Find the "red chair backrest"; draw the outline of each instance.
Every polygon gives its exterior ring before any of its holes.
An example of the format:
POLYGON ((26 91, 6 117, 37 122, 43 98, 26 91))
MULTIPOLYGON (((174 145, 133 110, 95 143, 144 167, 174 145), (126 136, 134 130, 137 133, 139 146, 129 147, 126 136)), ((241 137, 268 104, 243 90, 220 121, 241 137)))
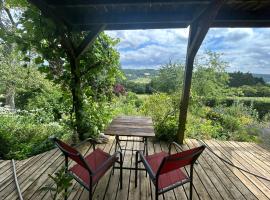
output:
POLYGON ((78 164, 87 169, 89 168, 81 155, 78 151, 69 145, 65 143, 58 139, 55 138, 53 139, 56 144, 58 147, 64 154, 65 155, 74 161, 78 164))
POLYGON ((198 158, 205 148, 205 146, 201 146, 196 148, 191 149, 181 152, 170 155, 164 158, 164 159, 159 169, 159 174, 163 174, 169 172, 183 167, 189 165, 194 164, 197 159, 198 158))

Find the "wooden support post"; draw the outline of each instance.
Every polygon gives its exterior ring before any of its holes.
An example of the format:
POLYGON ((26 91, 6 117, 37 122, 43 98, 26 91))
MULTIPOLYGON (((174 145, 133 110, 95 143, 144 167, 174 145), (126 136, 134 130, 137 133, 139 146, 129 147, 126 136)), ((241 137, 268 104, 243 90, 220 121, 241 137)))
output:
POLYGON ((215 18, 218 12, 225 0, 214 0, 205 10, 202 14, 191 23, 189 33, 189 37, 187 49, 185 68, 185 72, 183 88, 180 105, 180 109, 178 129, 177 137, 180 144, 183 144, 185 128, 186 126, 187 113, 188 109, 190 93, 192 78, 193 66, 195 57, 210 27, 212 22, 215 18))
POLYGON ((105 26, 100 26, 89 33, 83 40, 80 45, 76 48, 75 47, 70 36, 70 34, 66 34, 62 33, 62 43, 67 53, 67 55, 69 59, 71 71, 71 88, 73 104, 73 110, 75 114, 75 124, 76 132, 78 133, 78 137, 80 140, 84 140, 84 133, 88 131, 83 127, 87 127, 85 125, 83 107, 83 92, 81 86, 81 78, 82 74, 80 68, 80 56, 84 54, 91 45, 93 45, 94 41, 97 37, 99 33, 103 30, 105 26))
POLYGON ((66 21, 53 9, 47 5, 45 1, 39 0, 28 0, 32 3, 38 7, 42 12, 44 14, 51 18, 54 22, 60 33, 61 37, 61 42, 62 46, 65 50, 70 64, 71 72, 71 84, 70 86, 72 95, 73 105, 73 111, 75 114, 75 128, 77 133, 80 140, 84 140, 83 134, 88 130, 84 130, 84 126, 83 105, 83 92, 81 86, 81 76, 82 74, 80 70, 80 57, 87 49, 89 47, 93 44, 95 40, 98 36, 100 32, 104 30, 105 26, 103 25, 99 26, 95 26, 83 40, 79 46, 75 47, 74 43, 73 43, 71 35, 69 31, 71 25, 66 21))

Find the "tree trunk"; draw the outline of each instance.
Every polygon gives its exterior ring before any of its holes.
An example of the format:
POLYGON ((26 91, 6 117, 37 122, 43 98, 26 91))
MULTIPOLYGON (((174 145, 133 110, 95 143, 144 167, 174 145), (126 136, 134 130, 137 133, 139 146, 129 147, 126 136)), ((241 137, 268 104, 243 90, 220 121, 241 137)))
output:
POLYGON ((78 60, 74 58, 70 58, 71 72, 71 87, 73 102, 73 110, 75 114, 75 125, 76 131, 78 134, 79 139, 82 140, 84 139, 84 133, 88 130, 85 130, 84 122, 83 117, 84 119, 83 106, 83 96, 82 92, 80 75, 79 66, 79 62, 78 60))
POLYGON ((5 100, 5 105, 9 107, 10 109, 15 110, 15 88, 13 86, 9 86, 8 88, 7 86, 5 100))

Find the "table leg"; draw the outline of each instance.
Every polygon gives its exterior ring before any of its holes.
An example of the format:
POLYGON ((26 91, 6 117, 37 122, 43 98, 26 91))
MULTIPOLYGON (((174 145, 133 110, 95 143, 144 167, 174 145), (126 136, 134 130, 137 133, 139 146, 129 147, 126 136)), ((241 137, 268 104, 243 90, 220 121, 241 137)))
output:
MULTIPOLYGON (((117 150, 117 146, 119 146, 121 151, 121 147, 119 143, 119 137, 117 134, 115 137, 116 144, 115 142, 115 153, 117 150)), ((112 174, 114 175, 115 164, 115 162, 113 166, 113 170, 112 174)))
POLYGON ((148 156, 148 141, 146 136, 145 139, 145 144, 146 152, 146 156, 148 156))
POLYGON ((122 151, 120 143, 119 136, 115 136, 116 141, 115 152, 117 151, 117 145, 122 153, 122 151))

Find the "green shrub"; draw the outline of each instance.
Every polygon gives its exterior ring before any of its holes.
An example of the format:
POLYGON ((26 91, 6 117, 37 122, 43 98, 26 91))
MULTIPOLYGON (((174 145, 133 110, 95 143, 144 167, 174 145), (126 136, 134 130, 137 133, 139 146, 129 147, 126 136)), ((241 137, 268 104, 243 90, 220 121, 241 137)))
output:
POLYGON ((92 137, 96 137, 100 132, 104 130, 107 125, 111 120, 113 116, 113 112, 112 107, 109 102, 105 101, 100 101, 98 102, 93 99, 94 98, 88 97, 84 103, 84 109, 83 107, 84 113, 84 122, 83 120, 82 124, 84 127, 85 132, 84 133, 84 138, 92 137))
POLYGON ((195 116, 191 114, 188 117, 186 128, 186 136, 190 138, 203 139, 210 139, 213 137, 217 138, 218 137, 214 137, 219 133, 222 132, 222 127, 218 124, 214 123, 210 120, 209 120, 195 116))
POLYGON ((203 101, 206 106, 215 107, 221 104, 225 105, 228 107, 232 106, 233 104, 238 102, 242 103, 248 107, 251 107, 255 109, 258 113, 259 118, 262 119, 270 110, 270 98, 264 97, 226 97, 228 98, 220 99, 204 99, 203 101))
POLYGON ((56 123, 40 123, 36 122, 33 114, 23 115, 14 113, 15 114, 0 114, 0 157, 7 159, 12 159, 10 158, 19 159, 23 159, 27 157, 41 153, 54 147, 49 138, 50 136, 54 135, 60 138, 68 139, 72 136, 70 129, 62 124, 56 123))
POLYGON ((222 106, 218 106, 213 108, 209 108, 209 110, 206 114, 206 118, 209 120, 212 120, 212 122, 216 127, 220 126, 221 128, 216 131, 217 132, 212 133, 211 137, 214 138, 226 140, 250 141, 254 141, 258 135, 258 131, 252 133, 248 130, 252 130, 249 128, 258 126, 258 114, 255 110, 250 107, 248 107, 241 103, 234 103, 231 107, 222 106))
POLYGON ((178 110, 178 104, 175 103, 175 96, 162 93, 155 93, 147 98, 144 103, 141 109, 141 113, 145 114, 143 115, 151 116, 153 120, 156 135, 158 139, 167 140, 172 140, 176 138, 176 134, 178 126, 177 124, 178 116, 177 118, 178 113, 177 108, 178 110))
POLYGON ((161 123, 156 123, 154 128, 155 128, 156 135, 158 139, 168 141, 174 141, 178 138, 176 138, 176 134, 178 129, 178 124, 176 120, 173 116, 168 116, 166 120, 159 122, 161 123))
POLYGON ((140 115, 140 107, 142 106, 143 102, 144 101, 135 94, 136 93, 128 92, 126 95, 120 96, 113 99, 112 105, 114 112, 113 111, 113 116, 122 115, 140 115))

